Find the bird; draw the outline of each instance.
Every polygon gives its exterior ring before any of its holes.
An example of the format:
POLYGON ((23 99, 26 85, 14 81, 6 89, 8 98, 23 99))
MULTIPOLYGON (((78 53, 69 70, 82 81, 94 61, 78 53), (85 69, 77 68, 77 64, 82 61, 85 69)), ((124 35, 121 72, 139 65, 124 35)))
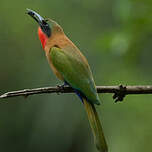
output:
POLYGON ((44 18, 36 12, 30 9, 26 9, 26 13, 34 19, 38 24, 38 34, 42 47, 45 52, 46 57, 51 68, 56 77, 62 81, 63 81, 64 85, 68 85, 73 88, 75 92, 79 97, 83 104, 86 111, 92 132, 94 137, 94 141, 97 148, 100 152, 108 152, 108 148, 103 131, 101 124, 95 105, 100 105, 100 100, 97 92, 96 87, 91 69, 86 58, 80 51, 76 46, 65 34, 62 27, 55 21, 49 18, 44 18))

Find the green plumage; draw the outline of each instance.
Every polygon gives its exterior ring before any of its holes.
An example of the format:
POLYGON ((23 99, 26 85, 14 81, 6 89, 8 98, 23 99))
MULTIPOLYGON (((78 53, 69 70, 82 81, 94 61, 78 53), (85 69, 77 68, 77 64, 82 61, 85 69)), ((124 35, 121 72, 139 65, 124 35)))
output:
POLYGON ((61 74, 68 83, 75 89, 76 89, 85 95, 89 102, 93 103, 94 104, 100 104, 98 95, 96 90, 95 85, 91 71, 86 59, 85 58, 81 53, 80 51, 75 48, 68 47, 64 49, 56 48, 58 47, 53 47, 50 51, 50 55, 52 62, 54 66, 61 74))
POLYGON ((84 106, 88 116, 88 120, 89 120, 93 135, 94 135, 94 139, 97 149, 101 152, 108 152, 108 148, 106 142, 103 131, 98 115, 95 107, 93 104, 91 104, 84 99, 83 100, 84 106))
POLYGON ((63 49, 57 48, 58 47, 53 47, 50 51, 50 58, 53 64, 53 65, 63 77, 65 81, 66 81, 75 89, 76 89, 85 95, 86 99, 82 97, 85 109, 87 113, 91 128, 94 136, 94 140, 97 148, 100 152, 108 152, 107 144, 106 143, 101 124, 95 108, 94 104, 100 104, 98 95, 96 90, 95 85, 92 74, 90 68, 86 59, 77 48, 67 47, 63 49))

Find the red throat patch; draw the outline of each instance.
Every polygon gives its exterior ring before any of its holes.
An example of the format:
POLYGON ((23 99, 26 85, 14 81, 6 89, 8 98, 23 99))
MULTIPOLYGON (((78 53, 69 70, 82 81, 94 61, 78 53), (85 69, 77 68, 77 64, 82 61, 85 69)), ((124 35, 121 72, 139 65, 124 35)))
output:
POLYGON ((48 38, 41 29, 39 26, 38 31, 38 35, 42 45, 43 49, 44 49, 48 38))

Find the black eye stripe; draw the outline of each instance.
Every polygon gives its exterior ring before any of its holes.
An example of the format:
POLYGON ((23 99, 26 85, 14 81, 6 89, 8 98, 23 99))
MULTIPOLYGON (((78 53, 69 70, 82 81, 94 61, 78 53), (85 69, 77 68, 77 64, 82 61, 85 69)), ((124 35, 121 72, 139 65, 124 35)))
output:
POLYGON ((41 29, 42 29, 45 34, 49 37, 51 36, 51 29, 49 25, 49 24, 44 21, 42 21, 41 29))
POLYGON ((43 26, 44 25, 48 25, 47 21, 43 20, 42 21, 43 26))

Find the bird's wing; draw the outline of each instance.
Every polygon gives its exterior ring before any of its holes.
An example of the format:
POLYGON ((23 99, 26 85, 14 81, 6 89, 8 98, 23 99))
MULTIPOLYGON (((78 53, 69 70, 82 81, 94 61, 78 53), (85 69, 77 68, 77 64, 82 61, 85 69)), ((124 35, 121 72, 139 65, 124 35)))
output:
POLYGON ((53 65, 63 77, 66 82, 72 87, 77 90, 81 92, 91 103, 100 104, 99 102, 99 98, 96 90, 95 85, 93 78, 92 73, 89 66, 87 61, 80 51, 73 48, 72 49, 67 47, 68 48, 61 49, 56 47, 52 47, 50 51, 50 57, 53 65))

